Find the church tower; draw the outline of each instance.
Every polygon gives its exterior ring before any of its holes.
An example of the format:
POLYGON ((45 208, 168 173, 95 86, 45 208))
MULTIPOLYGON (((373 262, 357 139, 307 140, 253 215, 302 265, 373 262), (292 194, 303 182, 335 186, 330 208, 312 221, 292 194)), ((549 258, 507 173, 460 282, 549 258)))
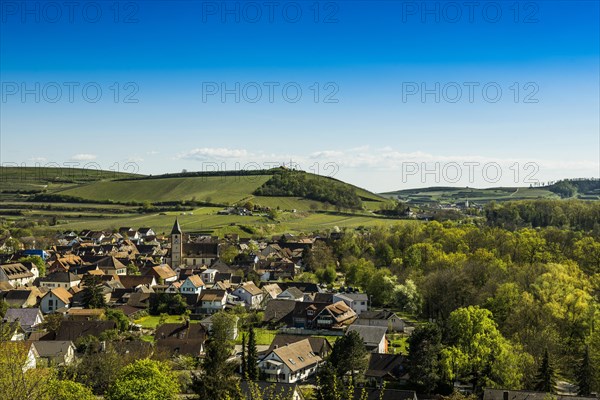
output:
POLYGON ((175 268, 179 267, 182 263, 183 243, 183 235, 177 218, 171 232, 171 267, 175 268))

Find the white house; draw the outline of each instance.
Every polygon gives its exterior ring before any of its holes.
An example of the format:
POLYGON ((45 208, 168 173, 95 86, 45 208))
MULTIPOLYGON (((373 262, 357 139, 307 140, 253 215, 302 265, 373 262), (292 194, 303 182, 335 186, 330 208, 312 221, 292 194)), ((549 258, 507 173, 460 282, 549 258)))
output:
POLYGON ((14 263, 12 264, 0 265, 0 282, 8 282, 12 286, 16 288, 18 287, 27 285, 31 283, 35 280, 35 275, 24 265, 20 263, 14 263))
POLYGON ((188 277, 183 283, 180 288, 180 293, 185 294, 200 294, 205 285, 199 275, 193 275, 188 277))
POLYGON ((363 312, 368 311, 368 295, 364 293, 337 293, 333 295, 333 302, 342 301, 355 311, 356 314, 359 315, 363 312))
POLYGON ((51 366, 56 366, 71 365, 75 360, 75 356, 76 348, 72 341, 37 341, 32 343, 38 354, 37 358, 45 361, 44 365, 51 366))
POLYGON ((46 293, 42 298, 40 302, 40 308, 42 312, 46 314, 54 312, 62 308, 69 308, 71 299, 74 296, 64 288, 60 287, 52 290, 46 293))
POLYGON ((8 322, 13 322, 18 321, 22 329, 26 332, 31 332, 35 330, 39 325, 43 323, 44 318, 39 308, 9 308, 6 313, 4 319, 8 322))
POLYGON ((304 293, 299 289, 295 287, 289 287, 284 291, 277 296, 277 299, 286 300, 290 300, 302 302, 304 299, 304 293))
POLYGON ((39 282, 41 287, 46 287, 50 289, 59 288, 63 288, 68 289, 72 287, 78 286, 81 282, 81 277, 77 275, 70 272, 64 272, 58 271, 50 274, 43 278, 40 278, 39 282))
POLYGON ((203 271, 201 275, 203 275, 201 277, 202 281, 209 284, 213 284, 215 282, 215 278, 218 272, 218 270, 214 269, 208 269, 204 271, 203 271))
POLYGON ((222 290, 214 289, 208 289, 201 292, 199 303, 201 304, 200 309, 200 313, 212 314, 219 311, 223 310, 225 307, 227 299, 227 295, 226 291, 222 290))
POLYGON ((322 359, 312 351, 309 339, 305 339, 282 347, 275 348, 260 361, 258 367, 265 375, 267 381, 290 383, 294 383, 303 381, 315 374, 318 366, 322 359))
POLYGON ((244 301, 247 307, 251 309, 255 309, 259 308, 262 302, 264 294, 263 294, 262 290, 257 287, 253 282, 246 282, 237 288, 232 294, 237 297, 244 301))
POLYGON ((356 325, 352 325, 347 328, 346 335, 353 331, 358 333, 363 340, 365 346, 369 352, 383 354, 387 353, 388 348, 388 344, 386 336, 387 328, 383 327, 371 326, 356 325))

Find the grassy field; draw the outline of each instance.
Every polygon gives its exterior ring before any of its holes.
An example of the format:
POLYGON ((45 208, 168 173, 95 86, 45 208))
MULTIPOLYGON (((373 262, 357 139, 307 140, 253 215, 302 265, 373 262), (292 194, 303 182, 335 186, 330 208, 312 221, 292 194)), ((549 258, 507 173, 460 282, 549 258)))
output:
POLYGON ((210 207, 196 208, 193 212, 175 212, 125 215, 96 218, 72 218, 60 217, 65 222, 52 228, 61 230, 102 229, 106 230, 117 229, 121 226, 151 227, 159 234, 167 234, 172 227, 174 219, 178 218, 183 230, 189 232, 204 232, 208 231, 221 235, 227 233, 237 233, 245 237, 279 234, 288 232, 295 233, 307 233, 329 229, 347 227, 351 228, 381 226, 404 223, 400 220, 387 219, 365 215, 338 215, 334 213, 312 213, 308 212, 288 213, 282 213, 280 221, 273 221, 266 217, 257 216, 217 215, 220 208, 210 207))
POLYGON ((268 180, 271 176, 265 175, 255 176, 224 176, 148 179, 121 181, 99 182, 89 184, 59 192, 59 194, 94 200, 110 200, 119 202, 140 201, 159 202, 193 200, 224 204, 232 204, 252 197, 251 193, 268 180))
MULTIPOLYGON (((155 329, 159 324, 161 316, 146 316, 134 321, 137 324, 141 325, 145 329, 155 329)), ((178 315, 174 316, 170 315, 166 317, 165 323, 178 323, 183 322, 183 317, 178 315)), ((195 320, 190 322, 196 322, 195 320)))
POLYGON ((465 188, 437 187, 421 189, 413 189, 384 193, 384 196, 418 204, 424 204, 433 202, 446 203, 453 203, 467 200, 477 203, 486 203, 492 201, 503 201, 533 199, 557 199, 560 197, 545 188, 512 187, 494 188, 485 189, 465 188))

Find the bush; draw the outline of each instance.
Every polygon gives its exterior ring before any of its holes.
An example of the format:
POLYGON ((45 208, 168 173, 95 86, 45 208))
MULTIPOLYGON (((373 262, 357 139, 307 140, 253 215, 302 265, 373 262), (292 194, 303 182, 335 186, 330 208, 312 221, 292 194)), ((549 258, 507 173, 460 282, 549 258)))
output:
POLYGON ((105 396, 106 400, 174 400, 179 392, 178 378, 167 364, 160 362, 147 359, 134 362, 124 368, 114 384, 110 387, 105 396))

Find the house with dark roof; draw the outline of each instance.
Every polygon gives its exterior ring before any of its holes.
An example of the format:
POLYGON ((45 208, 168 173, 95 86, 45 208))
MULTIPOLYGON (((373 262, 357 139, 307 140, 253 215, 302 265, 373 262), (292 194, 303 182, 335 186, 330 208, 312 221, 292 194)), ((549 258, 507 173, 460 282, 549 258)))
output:
POLYGON ((35 347, 38 355, 38 366, 40 365, 40 361, 43 360, 43 365, 48 366, 67 366, 72 364, 75 360, 75 355, 76 349, 74 343, 70 340, 57 340, 55 341, 37 341, 31 342, 31 345, 35 347))
POLYGON ((353 332, 357 332, 362 339, 365 346, 369 352, 382 354, 387 353, 388 347, 388 342, 386 338, 387 328, 384 327, 372 326, 352 325, 347 328, 346 334, 353 332))
POLYGON ((11 290, 3 294, 4 300, 8 303, 10 308, 24 308, 33 307, 37 305, 38 301, 44 294, 36 287, 31 287, 27 288, 17 289, 11 290))
POLYGON ((303 301, 304 297, 304 293, 299 289, 296 287, 290 287, 286 289, 287 290, 281 292, 277 297, 277 299, 283 299, 297 301, 303 301))
POLYGON ((57 332, 54 340, 62 340, 64 341, 69 340, 74 341, 81 337, 90 336, 100 337, 101 334, 109 330, 117 329, 117 325, 116 322, 111 320, 107 321, 77 321, 63 320, 57 332))
POLYGON ((394 313, 388 310, 382 310, 378 311, 365 311, 361 313, 355 323, 357 325, 385 327, 391 332, 393 331, 398 332, 404 332, 409 325, 401 318, 394 313))
POLYGON ((364 377, 376 387, 381 387, 384 381, 392 381, 397 382, 400 384, 406 384, 409 378, 407 364, 405 357, 399 354, 387 354, 371 353, 369 359, 369 363, 364 377))
POLYGON ((70 272, 62 272, 58 271, 50 274, 45 277, 39 279, 39 285, 42 287, 46 287, 50 289, 59 288, 59 287, 67 289, 76 286, 80 284, 82 279, 81 276, 74 274, 70 272))
POLYGON ((4 319, 7 322, 18 322, 23 330, 28 333, 34 330, 43 323, 44 319, 43 315, 39 308, 9 308, 6 312, 4 319))
POLYGON ((268 302, 264 313, 263 322, 269 325, 274 327, 284 325, 292 325, 293 319, 293 313, 297 304, 297 302, 289 300, 279 300, 275 299, 268 302))
POLYGON ((186 355, 198 357, 203 353, 203 348, 207 335, 206 329, 200 323, 191 323, 188 321, 184 323, 175 323, 163 324, 156 329, 154 338, 157 351, 162 352, 167 352, 172 355, 186 355))

